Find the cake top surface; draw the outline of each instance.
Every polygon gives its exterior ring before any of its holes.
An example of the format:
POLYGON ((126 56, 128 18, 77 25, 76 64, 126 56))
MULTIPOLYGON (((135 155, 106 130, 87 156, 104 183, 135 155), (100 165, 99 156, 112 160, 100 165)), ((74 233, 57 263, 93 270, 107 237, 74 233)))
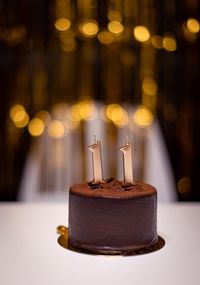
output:
POLYGON ((156 189, 152 186, 143 182, 137 181, 132 185, 124 185, 123 182, 112 178, 105 180, 105 183, 93 184, 92 182, 75 184, 70 187, 70 192, 76 194, 83 196, 94 197, 114 198, 118 199, 119 198, 137 198, 145 196, 152 195, 157 193, 156 189))

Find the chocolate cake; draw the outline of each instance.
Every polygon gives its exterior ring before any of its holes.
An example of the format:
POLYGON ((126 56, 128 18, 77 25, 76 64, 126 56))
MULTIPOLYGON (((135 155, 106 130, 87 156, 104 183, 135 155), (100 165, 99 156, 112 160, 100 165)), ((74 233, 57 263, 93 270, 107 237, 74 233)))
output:
POLYGON ((143 182, 136 182, 132 185, 126 186, 122 182, 115 179, 109 179, 104 183, 100 183, 95 185, 91 183, 84 183, 72 185, 69 192, 69 219, 68 228, 69 232, 68 243, 77 249, 94 253, 107 254, 125 254, 132 251, 145 248, 156 244, 158 240, 157 231, 157 190, 152 186, 143 182))

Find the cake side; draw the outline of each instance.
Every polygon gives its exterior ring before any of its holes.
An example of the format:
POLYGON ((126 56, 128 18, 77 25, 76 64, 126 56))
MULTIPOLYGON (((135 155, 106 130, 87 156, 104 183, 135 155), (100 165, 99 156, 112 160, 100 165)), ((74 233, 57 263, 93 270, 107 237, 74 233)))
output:
POLYGON ((122 253, 152 245, 156 243, 158 239, 157 232, 157 192, 155 188, 150 185, 138 181, 135 185, 131 186, 129 190, 125 189, 120 181, 114 180, 111 187, 110 183, 103 183, 103 187, 99 188, 91 189, 93 187, 86 183, 78 184, 73 185, 70 189, 69 198, 69 243, 80 249, 98 253, 113 253, 118 252, 122 253))

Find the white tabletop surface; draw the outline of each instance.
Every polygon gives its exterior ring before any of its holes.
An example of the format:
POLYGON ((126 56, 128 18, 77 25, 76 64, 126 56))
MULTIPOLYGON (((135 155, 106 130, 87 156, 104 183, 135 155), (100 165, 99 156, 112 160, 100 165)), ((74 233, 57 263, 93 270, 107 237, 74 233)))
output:
POLYGON ((51 285, 55 284, 64 285, 101 285, 105 284, 136 285, 163 285, 167 284, 196 285, 200 285, 200 226, 199 222, 200 214, 200 204, 185 203, 169 204, 163 204, 159 205, 158 214, 158 233, 165 239, 166 243, 165 247, 156 252, 144 255, 124 257, 115 257, 97 256, 77 253, 65 249, 58 245, 57 240, 58 236, 56 232, 56 227, 61 224, 67 225, 67 207, 65 203, 57 204, 42 204, 0 203, 0 285, 24 284, 35 285, 51 285))

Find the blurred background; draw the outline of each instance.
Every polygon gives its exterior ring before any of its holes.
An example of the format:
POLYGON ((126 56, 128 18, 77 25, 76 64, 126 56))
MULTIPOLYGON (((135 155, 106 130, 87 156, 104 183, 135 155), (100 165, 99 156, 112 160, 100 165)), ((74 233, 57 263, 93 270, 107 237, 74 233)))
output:
POLYGON ((92 179, 91 154, 88 149, 88 145, 92 144, 94 133, 101 141, 104 178, 112 176, 122 179, 122 156, 118 148, 124 144, 126 134, 133 143, 133 154, 134 176, 136 180, 142 179, 158 187, 160 201, 200 201, 199 175, 200 137, 199 132, 200 96, 200 2, 196 0, 99 0, 0 0, 0 89, 1 93, 0 110, 0 201, 64 201, 68 187, 73 183, 92 179))

